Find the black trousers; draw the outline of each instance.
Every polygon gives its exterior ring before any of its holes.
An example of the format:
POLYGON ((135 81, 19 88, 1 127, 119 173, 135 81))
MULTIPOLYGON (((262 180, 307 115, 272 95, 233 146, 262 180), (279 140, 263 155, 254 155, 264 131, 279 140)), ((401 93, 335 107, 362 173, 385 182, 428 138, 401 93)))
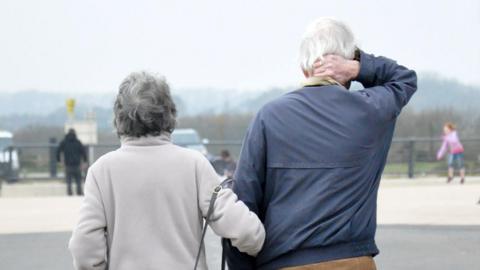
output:
POLYGON ((73 195, 72 188, 72 182, 75 181, 76 185, 76 194, 79 195, 83 195, 82 180, 82 175, 80 166, 66 166, 66 175, 67 189, 67 193, 70 197, 71 196, 73 195))

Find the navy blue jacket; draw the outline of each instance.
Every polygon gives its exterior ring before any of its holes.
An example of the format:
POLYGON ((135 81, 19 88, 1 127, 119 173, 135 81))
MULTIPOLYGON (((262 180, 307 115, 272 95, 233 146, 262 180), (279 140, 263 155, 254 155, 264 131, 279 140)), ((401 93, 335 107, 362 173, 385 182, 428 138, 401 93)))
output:
POLYGON ((366 88, 360 91, 349 91, 337 85, 305 87, 289 93, 267 104, 257 113, 246 134, 235 177, 234 190, 240 199, 263 220, 266 231, 266 240, 262 251, 254 258, 241 253, 224 241, 229 269, 278 269, 283 267, 303 265, 338 259, 362 256, 374 256, 379 253, 374 240, 376 229, 376 202, 379 183, 393 135, 396 118, 417 89, 417 80, 415 72, 399 65, 393 60, 366 54, 362 52, 360 56, 360 71, 357 80, 366 88))

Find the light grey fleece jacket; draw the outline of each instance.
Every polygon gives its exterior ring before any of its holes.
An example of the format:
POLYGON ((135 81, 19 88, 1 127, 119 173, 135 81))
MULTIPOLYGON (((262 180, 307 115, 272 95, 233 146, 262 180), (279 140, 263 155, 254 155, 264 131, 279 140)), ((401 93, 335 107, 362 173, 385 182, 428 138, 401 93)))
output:
MULTIPOLYGON (((78 223, 75 228, 68 247, 73 255, 75 269, 111 269, 115 270, 150 269, 192 269, 200 242, 203 220, 206 215, 213 190, 219 183, 219 178, 206 158, 198 152, 173 145, 169 139, 169 134, 156 137, 124 138, 120 148, 103 156, 89 168, 85 185, 85 196, 80 211, 78 223)), ((244 205, 230 189, 224 189, 219 193, 214 209, 211 227, 217 235, 232 239, 232 243, 242 251, 255 256, 262 247, 265 236, 264 228, 257 216, 244 205)), ((198 269, 207 269, 205 255, 202 254, 198 269)))

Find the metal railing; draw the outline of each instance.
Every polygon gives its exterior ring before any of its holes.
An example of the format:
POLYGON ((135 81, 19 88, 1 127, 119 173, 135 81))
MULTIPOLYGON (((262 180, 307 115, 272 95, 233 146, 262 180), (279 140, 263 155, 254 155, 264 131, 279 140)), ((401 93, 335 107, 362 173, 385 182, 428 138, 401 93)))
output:
MULTIPOLYGON (((441 140, 436 138, 397 138, 393 140, 389 153, 386 166, 384 171, 384 175, 393 176, 407 176, 412 179, 417 176, 434 175, 446 175, 447 167, 446 161, 436 161, 436 152, 440 146, 441 140)), ((20 166, 18 171, 14 171, 11 164, 3 164, 3 178, 12 181, 30 179, 54 179, 63 178, 63 165, 57 162, 56 158, 57 140, 51 139, 48 143, 22 144, 13 145, 5 150, 11 156, 15 150, 18 156, 20 166)), ((462 141, 465 147, 465 161, 467 174, 480 174, 480 138, 463 138, 462 141)), ((224 149, 229 150, 234 157, 238 157, 242 143, 241 141, 232 140, 230 141, 211 141, 205 145, 212 156, 218 155, 224 149)), ((120 144, 99 144, 95 145, 87 145, 88 151, 88 162, 91 164, 101 156, 118 148, 120 144)))
MULTIPOLYGON (((384 174, 391 175, 407 175, 410 179, 418 175, 442 175, 446 174, 448 168, 446 159, 436 161, 436 155, 441 143, 441 139, 437 138, 396 138, 393 141, 390 149, 384 174)), ((480 138, 464 138, 461 140, 465 150, 465 165, 467 174, 480 174, 480 138)))

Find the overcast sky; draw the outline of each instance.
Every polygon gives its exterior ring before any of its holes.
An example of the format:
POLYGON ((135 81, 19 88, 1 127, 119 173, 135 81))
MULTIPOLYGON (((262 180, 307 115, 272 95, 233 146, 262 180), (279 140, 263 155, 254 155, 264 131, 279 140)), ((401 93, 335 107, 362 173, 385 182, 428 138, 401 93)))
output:
POLYGON ((297 63, 299 40, 307 24, 317 17, 326 16, 340 18, 351 26, 362 49, 372 53, 385 55, 419 71, 431 71, 470 84, 480 85, 480 0, 384 1, 365 0, 361 1, 321 1, 237 0, 167 1, 45 0, 2 0, 0 4, 0 91, 16 91, 31 89, 71 93, 116 91, 119 83, 129 72, 143 69, 164 74, 174 89, 205 87, 253 90, 271 87, 297 85, 302 77, 297 63))

